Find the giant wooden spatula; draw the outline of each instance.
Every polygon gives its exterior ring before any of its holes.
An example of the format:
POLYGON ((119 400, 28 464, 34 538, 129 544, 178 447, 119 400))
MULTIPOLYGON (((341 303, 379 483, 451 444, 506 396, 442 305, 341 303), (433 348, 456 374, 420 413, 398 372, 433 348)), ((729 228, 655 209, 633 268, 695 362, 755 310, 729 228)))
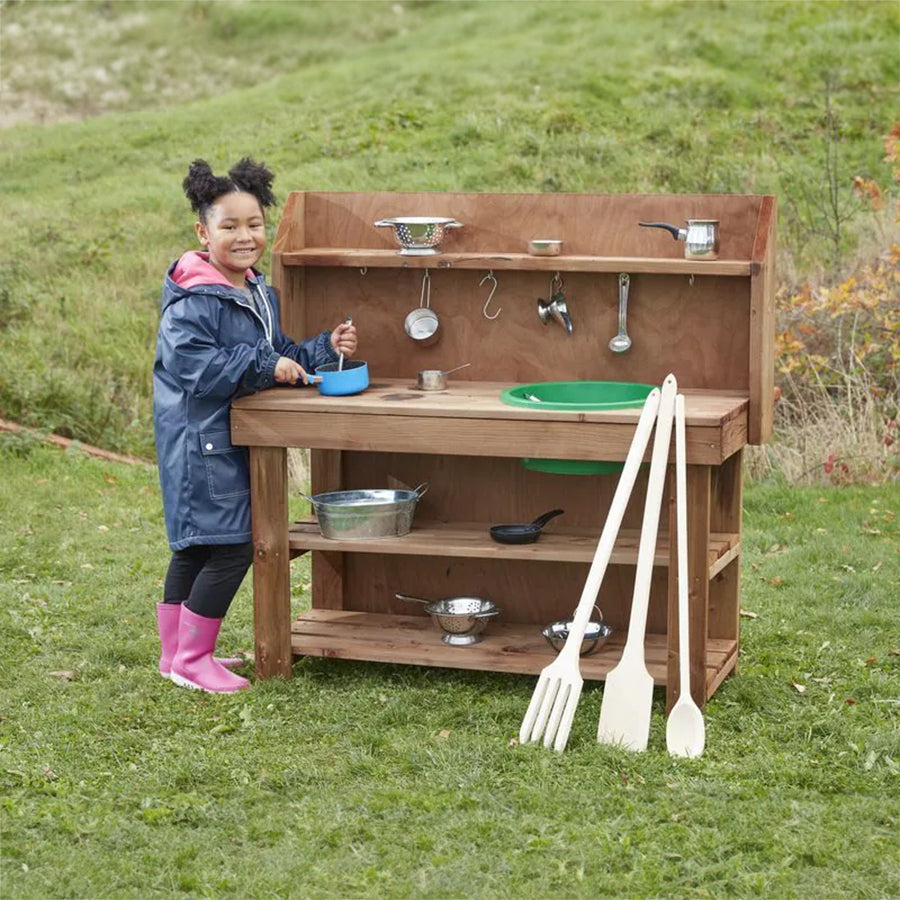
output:
POLYGON ((557 658, 543 669, 520 728, 520 743, 536 741, 544 734, 544 744, 561 752, 565 747, 583 685, 580 669, 579 655, 584 634, 646 449, 649 443, 660 400, 660 389, 654 388, 646 398, 593 559, 564 647, 557 658))
POLYGON ((644 643, 653 566, 677 390, 676 378, 670 374, 663 383, 651 461, 636 568, 634 589, 626 642, 620 662, 606 676, 598 728, 598 742, 620 745, 634 751, 645 751, 648 741, 652 702, 653 680, 645 665, 644 643))
POLYGON ((684 396, 680 394, 676 397, 675 427, 676 461, 677 559, 679 658, 679 696, 668 717, 666 731, 667 749, 672 756, 697 757, 702 754, 705 744, 705 726, 702 712, 691 696, 689 657, 689 605, 688 586, 686 480, 686 450, 684 396))

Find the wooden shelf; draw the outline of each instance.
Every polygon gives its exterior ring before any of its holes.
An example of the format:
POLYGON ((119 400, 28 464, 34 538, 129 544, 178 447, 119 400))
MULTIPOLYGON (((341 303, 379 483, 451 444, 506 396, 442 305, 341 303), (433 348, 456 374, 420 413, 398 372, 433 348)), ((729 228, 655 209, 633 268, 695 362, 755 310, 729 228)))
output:
MULTIPOLYGON (((451 523, 427 522, 417 523, 406 536, 371 540, 336 540, 323 537, 314 516, 292 523, 289 532, 289 546, 294 555, 311 550, 334 552, 368 553, 421 556, 461 557, 504 560, 549 561, 590 564, 593 559, 599 535, 584 529, 558 529, 543 534, 537 543, 521 545, 502 545, 492 540, 488 533, 488 525, 481 523, 451 523)), ((713 577, 741 553, 739 534, 711 533, 708 544, 709 579, 713 577)), ((639 530, 621 529, 610 559, 611 564, 632 565, 636 564, 640 534, 639 530)), ((661 535, 657 541, 654 566, 669 566, 670 549, 667 535, 661 535)))
POLYGON ((436 268, 514 270, 614 273, 620 272, 669 275, 711 275, 748 277, 759 267, 750 260, 731 259, 705 260, 689 260, 681 258, 615 257, 587 255, 562 255, 554 257, 533 256, 527 253, 479 252, 445 252, 431 256, 404 256, 393 250, 320 247, 309 247, 304 249, 280 252, 282 266, 432 269, 436 268))
MULTIPOLYGON (((291 648, 294 655, 493 671, 536 675, 557 656, 541 635, 539 626, 505 623, 496 619, 489 624, 480 643, 469 646, 451 646, 441 642, 441 633, 427 615, 391 615, 342 610, 313 609, 294 621, 291 628, 291 648)), ((737 640, 708 639, 706 651, 706 680, 710 694, 737 664, 737 640)), ((581 659, 580 670, 584 680, 602 680, 621 658, 625 634, 614 634, 603 648, 581 659)), ((667 684, 667 647, 665 635, 648 633, 645 644, 646 665, 656 685, 667 684)))

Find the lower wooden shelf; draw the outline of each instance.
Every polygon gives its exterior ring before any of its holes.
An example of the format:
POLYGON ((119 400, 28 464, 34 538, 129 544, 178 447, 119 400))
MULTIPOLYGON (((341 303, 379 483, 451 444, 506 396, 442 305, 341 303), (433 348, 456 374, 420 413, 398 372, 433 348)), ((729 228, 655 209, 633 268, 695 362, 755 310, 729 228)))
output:
MULTIPOLYGON (((470 558, 591 563, 600 535, 584 530, 557 528, 545 534, 535 543, 522 545, 501 545, 490 539, 487 524, 418 522, 406 536, 373 540, 336 540, 323 537, 314 517, 310 517, 291 524, 289 531, 289 546, 294 556, 308 550, 470 558)), ((711 533, 708 542, 708 576, 710 580, 741 553, 740 534, 711 533)), ((636 564, 640 535, 639 530, 621 529, 610 559, 611 564, 632 565, 636 564)), ((658 537, 654 566, 668 566, 670 557, 669 537, 663 533, 658 537)))
MULTIPOLYGON (((312 609, 292 623, 291 643, 293 655, 322 657, 536 675, 557 656, 543 638, 537 626, 492 622, 484 632, 480 643, 469 646, 451 646, 441 642, 441 633, 427 615, 387 615, 344 610, 312 609)), ((707 695, 711 694, 737 663, 737 640, 711 640, 707 641, 707 695)), ((581 658, 581 675, 586 680, 602 680, 620 659, 624 641, 623 634, 612 636, 606 645, 592 655, 581 658)), ((665 635, 648 633, 645 644, 646 665, 656 685, 665 685, 667 681, 667 648, 665 635)))

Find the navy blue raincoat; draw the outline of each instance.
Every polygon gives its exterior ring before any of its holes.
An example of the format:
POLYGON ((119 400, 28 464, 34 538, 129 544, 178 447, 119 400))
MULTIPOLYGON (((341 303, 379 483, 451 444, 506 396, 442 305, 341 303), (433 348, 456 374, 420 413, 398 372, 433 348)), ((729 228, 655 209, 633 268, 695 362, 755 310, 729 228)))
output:
POLYGON ((162 291, 162 309, 153 374, 154 429, 167 535, 173 551, 196 545, 236 544, 252 540, 247 449, 230 443, 230 405, 233 399, 274 386, 274 367, 280 355, 294 359, 307 371, 338 358, 330 343, 330 332, 325 331, 297 345, 281 332, 277 296, 256 270, 250 280, 252 299, 223 281, 201 252, 191 251, 169 268, 162 291))

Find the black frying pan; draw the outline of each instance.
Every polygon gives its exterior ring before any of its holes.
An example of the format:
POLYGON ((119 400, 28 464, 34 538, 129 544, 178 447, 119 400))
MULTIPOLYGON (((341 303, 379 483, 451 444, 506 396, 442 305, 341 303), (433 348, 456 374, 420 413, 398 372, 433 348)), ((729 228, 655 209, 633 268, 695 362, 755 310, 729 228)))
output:
POLYGON ((563 509, 554 509, 538 517, 532 523, 503 524, 490 526, 490 535, 494 541, 506 544, 525 544, 537 541, 544 525, 553 518, 564 513, 563 509))

